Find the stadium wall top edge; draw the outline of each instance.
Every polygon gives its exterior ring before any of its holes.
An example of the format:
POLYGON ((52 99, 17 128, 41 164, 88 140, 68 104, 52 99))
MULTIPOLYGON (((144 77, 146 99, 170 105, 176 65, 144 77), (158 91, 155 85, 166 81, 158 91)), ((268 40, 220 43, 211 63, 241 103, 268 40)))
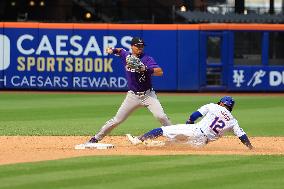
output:
POLYGON ((0 22, 0 28, 28 28, 51 29, 80 29, 85 30, 89 29, 106 30, 284 30, 284 24, 245 24, 225 23, 195 24, 110 24, 106 23, 102 24, 92 23, 52 23, 28 22, 0 22))

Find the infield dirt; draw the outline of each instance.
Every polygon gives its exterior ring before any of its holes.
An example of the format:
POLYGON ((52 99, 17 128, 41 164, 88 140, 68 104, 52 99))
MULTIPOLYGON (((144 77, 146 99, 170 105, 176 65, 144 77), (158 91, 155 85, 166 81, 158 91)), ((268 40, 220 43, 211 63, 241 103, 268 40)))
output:
POLYGON ((104 150, 91 149, 79 150, 75 150, 74 145, 84 143, 91 137, 83 136, 0 136, 0 147, 1 151, 0 156, 0 165, 7 164, 11 164, 25 162, 31 162, 49 160, 62 159, 74 157, 87 156, 110 155, 170 155, 193 154, 201 154, 205 155, 212 154, 217 154, 254 155, 284 155, 284 137, 250 137, 251 141, 255 148, 254 150, 249 150, 235 137, 224 137, 215 142, 209 143, 206 147, 197 149, 196 148, 192 148, 186 145, 168 145, 161 147, 149 147, 142 145, 133 146, 128 141, 125 136, 109 136, 105 137, 102 143, 112 143, 116 148, 104 150))

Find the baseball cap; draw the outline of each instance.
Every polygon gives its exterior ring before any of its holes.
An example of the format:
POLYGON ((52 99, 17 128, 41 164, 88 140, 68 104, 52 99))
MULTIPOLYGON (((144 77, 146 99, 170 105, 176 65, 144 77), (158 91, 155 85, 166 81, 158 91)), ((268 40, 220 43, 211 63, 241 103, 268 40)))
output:
POLYGON ((139 37, 133 37, 131 43, 131 45, 144 45, 145 47, 145 43, 143 39, 139 37))

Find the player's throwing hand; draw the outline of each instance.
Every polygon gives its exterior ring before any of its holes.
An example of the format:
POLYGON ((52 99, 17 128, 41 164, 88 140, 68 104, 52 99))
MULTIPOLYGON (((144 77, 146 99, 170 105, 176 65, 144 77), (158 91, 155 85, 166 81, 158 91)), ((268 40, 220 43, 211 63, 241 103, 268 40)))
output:
POLYGON ((113 53, 113 49, 111 47, 107 47, 106 49, 106 53, 111 54, 113 53))

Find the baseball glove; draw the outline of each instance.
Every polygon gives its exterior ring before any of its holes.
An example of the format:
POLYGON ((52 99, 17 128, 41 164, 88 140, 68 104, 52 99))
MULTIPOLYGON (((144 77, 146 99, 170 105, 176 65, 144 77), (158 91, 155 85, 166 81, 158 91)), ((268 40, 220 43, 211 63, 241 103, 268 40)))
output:
POLYGON ((144 71, 145 70, 145 66, 138 57, 137 57, 133 55, 128 55, 126 58, 126 64, 127 68, 131 70, 131 71, 140 72, 144 71))

